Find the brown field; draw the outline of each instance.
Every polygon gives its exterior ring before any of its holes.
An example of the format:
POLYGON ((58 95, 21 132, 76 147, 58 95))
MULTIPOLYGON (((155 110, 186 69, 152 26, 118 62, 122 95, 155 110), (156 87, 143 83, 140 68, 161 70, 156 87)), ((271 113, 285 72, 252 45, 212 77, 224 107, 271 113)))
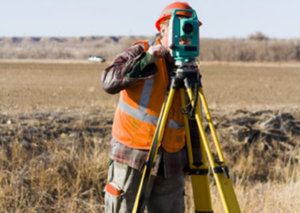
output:
MULTIPOLYGON (((40 62, 24 61, 1 61, 0 66, 1 110, 18 111, 24 111, 37 109, 42 110, 74 108, 88 109, 92 107, 98 108, 116 103, 117 97, 113 97, 104 93, 100 84, 100 79, 101 71, 109 64, 103 64, 84 62, 77 62, 67 61, 63 62, 47 61, 40 62)), ((209 104, 212 109, 222 110, 223 108, 230 109, 288 109, 299 109, 300 99, 300 64, 280 64, 272 63, 268 64, 224 63, 203 63, 201 66, 202 80, 204 90, 209 104)))
MULTIPOLYGON (((35 61, 1 60, 0 65, 0 207, 0 212, 101 212, 103 208, 103 189, 106 177, 108 144, 113 115, 119 95, 110 96, 101 90, 100 77, 102 70, 108 65, 83 61, 35 61)), ((267 63, 202 63, 201 68, 203 88, 216 126, 222 148, 231 171, 231 175, 242 212, 297 212, 300 208, 300 172, 299 168, 300 140, 300 64, 267 63)), ((223 212, 216 189, 212 182, 213 204, 216 212, 223 212)), ((186 197, 187 212, 192 212, 190 195, 186 197)), ((188 179, 186 192, 190 192, 188 179)))

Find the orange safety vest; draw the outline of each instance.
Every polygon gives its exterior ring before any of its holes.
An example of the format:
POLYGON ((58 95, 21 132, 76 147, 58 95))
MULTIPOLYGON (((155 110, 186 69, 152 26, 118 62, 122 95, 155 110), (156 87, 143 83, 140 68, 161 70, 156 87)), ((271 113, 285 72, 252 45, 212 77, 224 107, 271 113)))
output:
MULTIPOLYGON (((129 147, 140 149, 150 149, 156 126, 163 102, 164 102, 165 94, 169 84, 168 72, 167 71, 165 59, 161 58, 157 60, 156 65, 159 71, 151 78, 141 80, 125 89, 120 92, 120 98, 118 106, 115 113, 112 131, 112 135, 116 140, 129 147)), ((179 91, 177 90, 174 95, 173 102, 169 114, 162 143, 162 147, 168 152, 176 152, 182 149, 185 144, 185 133, 183 116, 180 110, 181 104, 179 91)), ((148 41, 141 41, 144 45, 145 52, 148 48, 148 41)))

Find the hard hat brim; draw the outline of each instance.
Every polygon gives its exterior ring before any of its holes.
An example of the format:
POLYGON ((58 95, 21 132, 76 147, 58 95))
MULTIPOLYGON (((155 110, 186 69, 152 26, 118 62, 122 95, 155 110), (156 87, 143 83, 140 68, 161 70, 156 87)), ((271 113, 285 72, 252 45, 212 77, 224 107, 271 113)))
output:
MULTIPOLYGON (((156 21, 155 25, 157 30, 160 31, 160 24, 164 21, 171 18, 171 15, 169 15, 161 17, 156 21)), ((198 20, 198 22, 199 28, 202 24, 202 22, 198 20)))

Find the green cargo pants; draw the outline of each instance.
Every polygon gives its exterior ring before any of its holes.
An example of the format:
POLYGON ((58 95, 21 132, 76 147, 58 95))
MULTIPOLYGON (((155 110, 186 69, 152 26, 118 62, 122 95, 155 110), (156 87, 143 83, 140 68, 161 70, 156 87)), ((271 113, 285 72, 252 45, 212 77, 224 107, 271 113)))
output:
MULTIPOLYGON (((141 172, 123 164, 113 161, 109 167, 107 185, 105 195, 105 213, 131 213, 141 178, 142 174, 141 172)), ((184 174, 183 173, 170 178, 166 178, 159 176, 152 176, 150 182, 143 209, 147 207, 148 213, 183 213, 185 208, 184 203, 184 174)))

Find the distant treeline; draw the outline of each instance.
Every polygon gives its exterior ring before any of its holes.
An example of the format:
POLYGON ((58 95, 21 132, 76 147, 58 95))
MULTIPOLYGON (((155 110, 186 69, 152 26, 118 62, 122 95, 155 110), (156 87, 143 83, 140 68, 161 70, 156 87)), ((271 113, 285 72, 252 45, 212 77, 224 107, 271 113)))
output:
POLYGON ((268 62, 283 61, 300 61, 300 39, 267 39, 263 40, 247 39, 200 39, 200 59, 206 61, 264 61, 268 62))
MULTIPOLYGON (((90 56, 101 56, 108 60, 112 59, 120 52, 136 41, 152 38, 148 36, 89 36, 87 37, 4 37, 0 38, 0 59, 86 59, 90 56)), ((288 61, 300 61, 300 39, 271 39, 261 33, 257 33, 245 38, 218 39, 204 38, 200 38, 200 60, 205 61, 259 61, 263 62, 288 61)))

